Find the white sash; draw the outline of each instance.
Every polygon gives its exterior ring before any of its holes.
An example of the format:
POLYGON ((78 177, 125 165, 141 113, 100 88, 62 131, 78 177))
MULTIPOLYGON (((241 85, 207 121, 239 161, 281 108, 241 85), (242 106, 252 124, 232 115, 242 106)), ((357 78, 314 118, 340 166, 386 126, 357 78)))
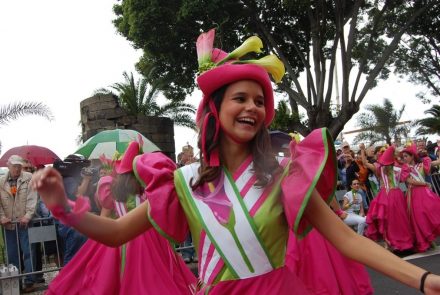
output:
MULTIPOLYGON (((207 234, 202 250, 202 270, 206 259, 203 255, 207 253, 211 242, 216 247, 212 258, 208 265, 204 280, 206 282, 214 268, 221 256, 232 272, 239 278, 247 278, 257 276, 273 270, 271 263, 251 223, 253 221, 249 215, 248 211, 251 206, 256 203, 263 193, 263 189, 250 188, 243 201, 246 208, 243 207, 239 199, 242 196, 236 194, 234 190, 234 185, 225 174, 223 185, 227 197, 232 204, 236 222, 234 228, 235 232, 247 258, 252 267, 249 267, 230 231, 218 222, 209 206, 202 201, 194 196, 188 184, 192 178, 197 179, 197 164, 193 164, 181 168, 187 188, 191 195, 191 202, 194 208, 200 215, 203 226, 207 234)), ((250 170, 252 165, 251 164, 237 180, 241 187, 246 184, 252 174, 250 170)))
MULTIPOLYGON (((125 202, 115 201, 115 206, 117 214, 118 214, 120 218, 128 213, 125 202)), ((140 205, 141 201, 139 196, 137 194, 135 198, 135 203, 136 207, 140 205)))
POLYGON ((425 178, 422 175, 418 169, 420 166, 420 164, 415 165, 417 166, 411 167, 410 175, 417 181, 421 182, 425 182, 425 178))

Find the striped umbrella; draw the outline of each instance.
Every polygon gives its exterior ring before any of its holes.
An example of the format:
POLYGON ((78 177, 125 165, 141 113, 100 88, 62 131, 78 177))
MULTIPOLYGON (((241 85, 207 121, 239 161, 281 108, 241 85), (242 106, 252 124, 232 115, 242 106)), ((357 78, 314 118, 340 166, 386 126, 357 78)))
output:
POLYGON ((108 158, 113 158, 116 152, 123 154, 131 141, 136 141, 140 135, 143 141, 143 151, 146 152, 160 151, 160 149, 151 141, 137 131, 126 129, 115 129, 113 130, 108 130, 102 131, 90 138, 83 144, 78 149, 74 154, 80 154, 84 156, 88 159, 99 159, 100 156, 104 154, 108 158))

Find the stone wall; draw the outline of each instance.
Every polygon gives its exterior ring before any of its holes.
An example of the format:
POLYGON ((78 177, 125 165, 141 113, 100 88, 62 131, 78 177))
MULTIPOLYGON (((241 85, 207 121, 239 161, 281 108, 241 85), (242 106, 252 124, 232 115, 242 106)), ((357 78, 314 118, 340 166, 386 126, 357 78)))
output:
POLYGON ((101 131, 105 130, 120 129, 130 129, 138 131, 154 143, 167 155, 175 161, 174 123, 170 118, 147 116, 140 115, 136 116, 128 115, 119 105, 115 96, 110 94, 105 95, 97 95, 83 100, 80 104, 81 119, 82 133, 84 141, 101 131))

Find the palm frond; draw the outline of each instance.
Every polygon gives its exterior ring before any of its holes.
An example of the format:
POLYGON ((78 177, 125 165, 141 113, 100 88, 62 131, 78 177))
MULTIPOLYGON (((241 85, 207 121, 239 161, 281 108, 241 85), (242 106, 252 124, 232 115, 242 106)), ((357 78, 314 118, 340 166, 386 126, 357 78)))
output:
POLYGON ((191 115, 179 113, 171 117, 170 117, 174 122, 174 124, 178 126, 187 127, 191 129, 196 130, 196 124, 194 119, 191 115))
POLYGON ((49 108, 45 104, 38 102, 17 102, 0 107, 0 125, 8 124, 11 120, 15 120, 22 116, 27 115, 35 115, 43 117, 50 121, 51 121, 55 118, 49 108))

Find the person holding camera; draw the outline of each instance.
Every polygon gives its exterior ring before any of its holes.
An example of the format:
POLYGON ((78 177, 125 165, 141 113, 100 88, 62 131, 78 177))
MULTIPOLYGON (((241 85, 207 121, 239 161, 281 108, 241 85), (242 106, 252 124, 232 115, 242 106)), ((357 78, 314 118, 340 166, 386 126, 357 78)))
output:
MULTIPOLYGON (((76 201, 78 193, 78 189, 81 183, 81 173, 82 169, 90 165, 90 161, 86 159, 81 155, 69 155, 62 161, 54 161, 54 168, 59 171, 63 178, 63 182, 67 198, 72 201, 76 201)), ((87 238, 83 235, 71 227, 67 226, 62 223, 58 222, 58 234, 62 242, 63 262, 63 266, 67 265, 84 243, 86 242, 87 238)))

